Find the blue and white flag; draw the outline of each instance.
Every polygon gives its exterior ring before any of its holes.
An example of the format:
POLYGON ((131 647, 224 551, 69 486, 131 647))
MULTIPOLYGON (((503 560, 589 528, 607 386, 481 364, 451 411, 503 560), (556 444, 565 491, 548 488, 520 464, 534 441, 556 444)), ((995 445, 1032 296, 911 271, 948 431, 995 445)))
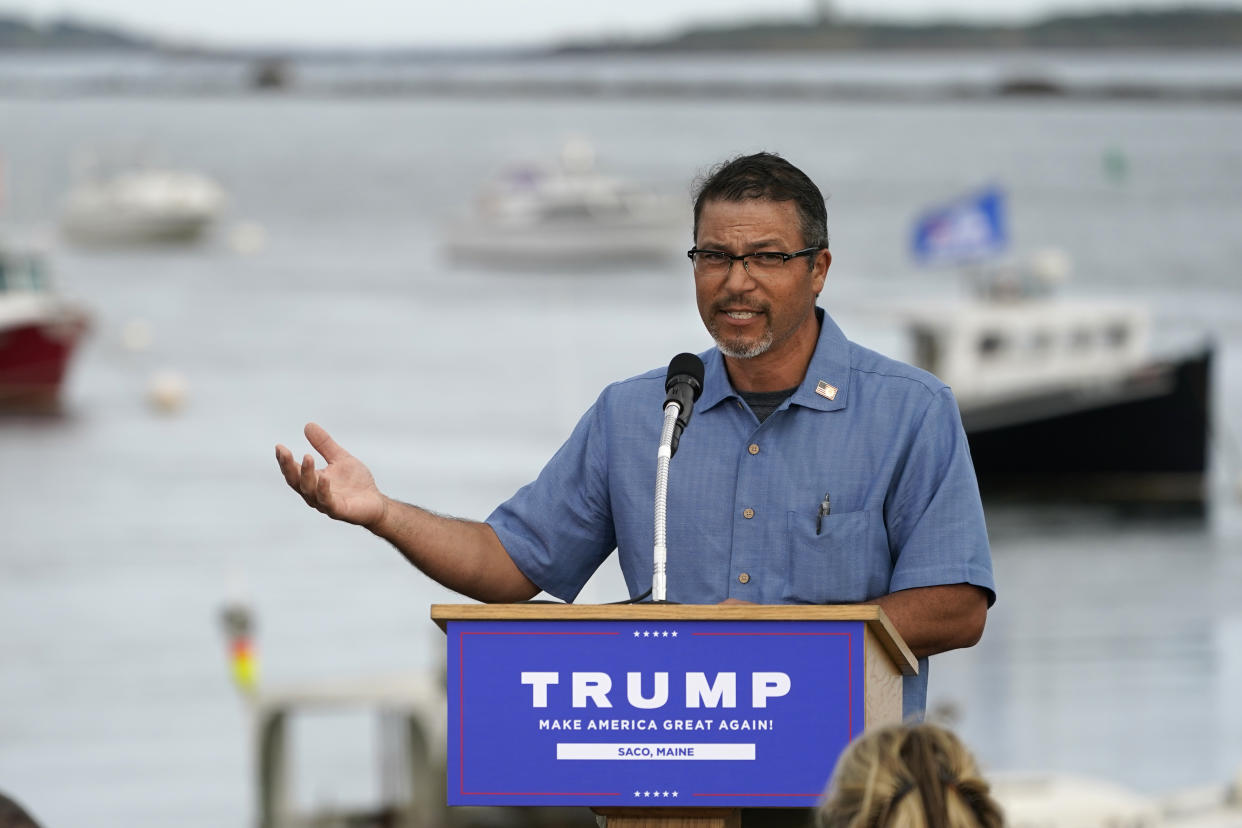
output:
POLYGON ((1002 253, 1008 244, 1004 193, 997 187, 991 187, 925 211, 916 222, 912 240, 912 254, 921 264, 958 264, 972 262, 1002 253))

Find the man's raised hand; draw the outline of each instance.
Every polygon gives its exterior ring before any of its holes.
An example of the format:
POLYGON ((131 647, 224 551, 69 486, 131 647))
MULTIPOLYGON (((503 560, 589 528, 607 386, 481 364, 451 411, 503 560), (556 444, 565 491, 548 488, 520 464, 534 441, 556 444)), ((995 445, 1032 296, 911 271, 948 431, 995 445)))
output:
POLYGON ((289 448, 279 444, 276 447, 276 458, 286 482, 312 507, 332 518, 373 529, 381 522, 387 511, 387 498, 379 491, 369 470, 364 464, 344 449, 320 426, 310 422, 305 428, 305 435, 312 446, 326 461, 326 466, 316 470, 314 457, 307 453, 299 465, 289 448))

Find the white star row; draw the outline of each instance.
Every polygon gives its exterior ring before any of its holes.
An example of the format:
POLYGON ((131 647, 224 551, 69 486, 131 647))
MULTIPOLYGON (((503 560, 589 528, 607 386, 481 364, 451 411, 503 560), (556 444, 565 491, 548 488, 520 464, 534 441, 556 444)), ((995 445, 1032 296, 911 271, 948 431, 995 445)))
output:
POLYGON ((636 638, 667 638, 671 637, 674 638, 678 637, 678 633, 675 629, 671 631, 667 630, 635 630, 632 635, 636 638))
POLYGON ((633 792, 635 798, 676 798, 680 795, 678 791, 636 791, 633 792))

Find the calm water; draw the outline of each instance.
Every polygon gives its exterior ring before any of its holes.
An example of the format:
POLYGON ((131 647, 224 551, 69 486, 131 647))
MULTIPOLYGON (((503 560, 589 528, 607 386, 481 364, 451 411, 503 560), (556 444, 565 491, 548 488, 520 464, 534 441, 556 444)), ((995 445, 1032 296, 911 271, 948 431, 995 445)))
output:
MULTIPOLYGON (((464 207, 478 184, 508 160, 551 155, 570 133, 590 136, 605 167, 681 194, 704 165, 744 150, 778 149, 827 189, 835 260, 824 302, 855 339, 902 357, 907 348, 884 303, 956 289, 950 273, 914 271, 903 252, 911 216, 925 204, 991 180, 1009 187, 1017 249, 1061 246, 1077 264, 1070 292, 1150 300, 1162 347, 1213 335, 1219 344, 1212 511, 1204 522, 1071 510, 988 509, 1000 596, 980 646, 933 660, 930 706, 956 712, 958 727, 991 770, 1037 769, 1098 775, 1151 793, 1228 780, 1242 765, 1242 509, 1236 496, 1242 392, 1242 111, 1226 107, 991 103, 911 105, 662 102, 382 100, 227 98, 0 100, 7 223, 25 234, 49 227, 80 149, 142 146, 217 176, 231 192, 231 211, 213 239, 187 250, 86 252, 52 243, 63 287, 91 304, 97 324, 67 387, 68 415, 56 420, 0 419, 0 788, 19 797, 49 826, 240 826, 251 820, 247 719, 229 683, 216 614, 225 599, 243 597, 258 610, 264 678, 273 684, 434 666, 439 635, 428 621, 428 603, 452 600, 371 537, 313 514, 283 486, 271 453, 277 440, 302 448, 301 424, 315 418, 366 461, 389 493, 476 519, 535 474, 604 384, 705 346, 684 261, 591 273, 497 273, 450 265, 437 250, 437 223, 464 207), (160 417, 144 404, 146 385, 158 370, 176 370, 190 383, 183 413, 160 417), (239 221, 261 223, 269 237, 264 250, 242 256, 225 243, 239 221), (122 348, 121 328, 134 319, 149 322, 155 342, 142 353, 122 348), (1122 152, 1129 174, 1120 182, 1104 175, 1103 154, 1122 152)), ((585 602, 621 598, 621 578, 608 564, 582 597, 585 602)))

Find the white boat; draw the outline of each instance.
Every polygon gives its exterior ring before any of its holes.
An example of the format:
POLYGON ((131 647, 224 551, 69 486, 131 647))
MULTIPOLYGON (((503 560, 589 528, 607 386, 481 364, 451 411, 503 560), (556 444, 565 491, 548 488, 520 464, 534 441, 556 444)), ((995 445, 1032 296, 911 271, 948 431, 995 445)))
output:
POLYGON ((688 242, 687 204, 596 171, 593 147, 577 139, 566 144, 556 165, 525 164, 512 167, 485 186, 478 196, 472 214, 451 223, 445 231, 445 246, 451 257, 516 267, 561 266, 587 266, 672 257, 688 242))
POLYGON ((960 408, 980 486, 984 493, 1029 498, 1161 503, 1200 509, 1204 501, 1211 405, 1211 343, 1185 353, 1161 358, 1150 353, 1151 316, 1148 307, 1123 300, 1072 300, 1054 295, 1053 287, 1068 274, 1068 261, 1052 253, 1022 264, 976 271, 975 296, 965 300, 922 303, 903 312, 906 327, 913 338, 914 362, 952 386, 960 408))
POLYGON ((989 775, 992 793, 1004 812, 1006 825, 1012 828, 1114 828, 1119 825, 1134 828, 1242 828, 1242 777, 1229 785, 1209 785, 1180 790, 1163 796, 1150 796, 1103 779, 1065 774, 1003 772, 989 775))
POLYGON ((1153 828, 1164 824, 1160 806, 1153 799, 1113 783, 1093 778, 1056 774, 1042 774, 998 773, 990 779, 993 795, 1002 808, 1006 824, 1012 828, 1109 828, 1113 826, 1128 826, 1132 828, 1153 828))
POLYGON ((1147 361, 1151 326, 1149 308, 1122 300, 1070 300, 1056 295, 1055 287, 1067 277, 1070 263, 1056 251, 1046 251, 1025 262, 989 266, 971 271, 971 295, 965 299, 927 300, 902 312, 914 339, 914 361, 950 385, 963 411, 1038 395, 1107 384, 1141 367, 1147 361))
POLYGON ((1178 828, 1242 828, 1242 768, 1238 769, 1231 783, 1224 785, 1202 785, 1177 791, 1162 798, 1161 803, 1166 825, 1178 828))
POLYGON ((61 226, 66 236, 75 242, 98 245, 117 245, 192 241, 200 237, 217 218, 225 203, 225 193, 215 181, 197 172, 163 168, 128 169, 111 175, 90 178, 69 193, 63 207, 61 226))

